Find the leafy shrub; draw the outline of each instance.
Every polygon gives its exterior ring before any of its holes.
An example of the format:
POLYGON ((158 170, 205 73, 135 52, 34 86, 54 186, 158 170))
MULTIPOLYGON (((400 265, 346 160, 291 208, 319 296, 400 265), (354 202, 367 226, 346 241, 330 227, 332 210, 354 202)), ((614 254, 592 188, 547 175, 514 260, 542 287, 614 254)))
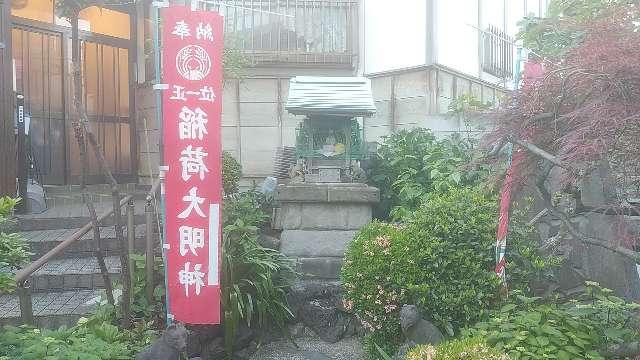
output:
POLYGON ((44 330, 34 329, 26 326, 16 327, 6 326, 0 334, 0 360, 11 360, 15 359, 28 360, 103 360, 132 359, 137 352, 152 340, 155 335, 144 323, 136 324, 136 327, 130 330, 123 330, 98 316, 94 315, 88 319, 81 319, 76 326, 69 329, 62 328, 58 330, 44 330))
MULTIPOLYGON (((6 197, 0 197, 0 269, 4 269, 13 270, 18 268, 29 260, 31 255, 27 243, 16 233, 5 232, 5 229, 8 229, 11 222, 10 218, 13 214, 14 207, 18 204, 19 200, 6 197)), ((0 271, 0 293, 13 291, 16 286, 12 273, 0 271)))
POLYGON ((429 129, 417 128, 410 130, 403 130, 386 137, 384 143, 379 147, 377 157, 373 159, 369 172, 370 184, 379 188, 381 201, 376 210, 376 217, 383 219, 393 218, 398 219, 416 209, 429 194, 437 190, 441 191, 456 186, 474 185, 482 181, 488 172, 486 168, 469 165, 472 159, 473 142, 456 134, 439 141, 429 129))
POLYGON ((449 341, 441 344, 436 347, 432 345, 419 345, 407 354, 406 360, 458 360, 462 359, 467 360, 509 360, 508 356, 489 346, 480 338, 468 338, 464 339, 458 339, 449 341))
POLYGON ((236 223, 240 219, 244 224, 261 228, 268 224, 270 217, 271 204, 267 200, 265 195, 255 190, 251 190, 241 193, 237 193, 227 197, 224 202, 223 220, 223 224, 228 225, 236 223))
POLYGON ((242 169, 240 163, 230 154, 225 151, 222 154, 222 166, 223 188, 225 194, 228 195, 233 194, 238 192, 239 186, 239 182, 242 175, 242 169))
POLYGON ((241 322, 245 322, 248 327, 266 328, 272 325, 284 330, 286 321, 293 316, 287 304, 286 292, 290 285, 294 272, 291 262, 280 252, 262 247, 258 242, 258 229, 267 222, 270 217, 264 211, 264 198, 259 192, 252 191, 239 194, 225 200, 225 214, 223 234, 223 262, 222 303, 224 311, 224 325, 226 349, 230 355, 233 351, 234 340, 241 322))
MULTIPOLYGON (((458 329, 481 318, 496 299, 499 282, 492 270, 494 252, 495 218, 496 203, 494 198, 474 189, 464 189, 431 196, 407 225, 400 226, 374 222, 362 229, 348 248, 342 272, 342 277, 348 307, 352 307, 364 325, 371 333, 368 342, 382 347, 386 353, 395 353, 395 348, 402 340, 398 319, 399 308, 404 304, 415 303, 420 309, 422 314, 451 335, 458 329)), ((377 354, 371 346, 367 346, 368 354, 377 354)))
POLYGON ((467 336, 480 336, 487 339, 489 344, 507 353, 513 360, 526 359, 555 358, 560 360, 579 359, 603 359, 599 352, 611 345, 638 338, 639 334, 628 326, 631 312, 639 308, 638 304, 627 304, 623 300, 612 295, 610 290, 599 288, 596 283, 588 283, 587 291, 576 299, 558 304, 553 301, 542 301, 538 298, 529 298, 522 296, 517 296, 518 301, 503 306, 499 313, 486 322, 479 323, 473 328, 465 332, 467 336))
MULTIPOLYGON (((495 258, 495 238, 497 222, 497 199, 480 188, 461 189, 453 189, 445 193, 434 193, 426 201, 403 225, 387 224, 375 221, 362 229, 348 248, 342 272, 342 278, 346 298, 345 305, 353 310, 370 333, 365 342, 365 350, 375 358, 378 345, 385 353, 394 354, 396 347, 403 341, 398 321, 399 309, 403 304, 416 304, 425 318, 432 321, 445 332, 452 335, 465 326, 471 325, 489 315, 489 310, 498 303, 499 278, 494 274, 495 258)), ((524 269, 538 269, 543 273, 549 264, 524 235, 528 233, 524 227, 513 226, 521 229, 520 233, 513 233, 510 239, 514 256, 508 259, 524 269), (529 253, 517 253, 518 249, 528 249, 529 253), (543 263, 533 266, 530 262, 539 260, 543 263)), ((524 270, 515 278, 508 278, 509 286, 515 289, 527 289, 531 274, 524 270)), ((515 219, 516 225, 522 221, 515 219)))

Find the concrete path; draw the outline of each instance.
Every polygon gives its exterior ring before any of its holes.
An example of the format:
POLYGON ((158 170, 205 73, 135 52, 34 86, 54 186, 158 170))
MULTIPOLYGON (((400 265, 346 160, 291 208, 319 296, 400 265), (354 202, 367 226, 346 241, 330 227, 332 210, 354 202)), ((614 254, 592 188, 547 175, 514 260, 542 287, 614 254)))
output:
POLYGON ((254 360, 364 360, 365 356, 362 347, 361 339, 357 338, 346 339, 334 344, 327 343, 317 339, 302 338, 295 340, 299 347, 297 350, 288 340, 278 341, 264 345, 249 359, 254 360))

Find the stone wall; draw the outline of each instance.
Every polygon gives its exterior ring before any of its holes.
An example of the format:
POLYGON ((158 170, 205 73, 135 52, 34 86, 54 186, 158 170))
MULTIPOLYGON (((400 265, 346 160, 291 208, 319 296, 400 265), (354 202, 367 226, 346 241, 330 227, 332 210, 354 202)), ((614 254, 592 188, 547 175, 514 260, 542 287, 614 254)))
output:
POLYGON ((282 230, 280 241, 280 251, 297 262, 298 270, 305 278, 318 279, 338 279, 345 251, 359 229, 371 221, 373 204, 379 201, 379 193, 378 189, 360 184, 292 184, 279 186, 275 196, 279 207, 275 216, 274 227, 282 230))

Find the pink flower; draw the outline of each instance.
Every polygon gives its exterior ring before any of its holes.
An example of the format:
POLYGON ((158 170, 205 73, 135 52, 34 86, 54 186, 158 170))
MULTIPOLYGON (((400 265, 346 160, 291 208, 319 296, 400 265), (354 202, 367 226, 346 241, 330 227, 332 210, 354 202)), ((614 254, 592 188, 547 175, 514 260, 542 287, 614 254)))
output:
POLYGON ((389 304, 385 306, 385 311, 386 313, 390 313, 396 309, 397 309, 397 305, 393 304, 389 304))
POLYGON ((348 311, 350 311, 352 310, 354 305, 353 302, 354 301, 343 299, 343 304, 344 308, 348 311))
POLYGON ((387 248, 390 246, 390 241, 389 237, 385 235, 381 235, 376 238, 376 244, 381 247, 386 249, 387 248))

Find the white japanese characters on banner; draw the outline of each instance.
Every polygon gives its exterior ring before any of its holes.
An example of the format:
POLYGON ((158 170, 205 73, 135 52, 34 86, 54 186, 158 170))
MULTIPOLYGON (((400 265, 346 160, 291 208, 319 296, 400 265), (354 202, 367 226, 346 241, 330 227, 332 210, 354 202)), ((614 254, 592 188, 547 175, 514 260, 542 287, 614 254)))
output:
POLYGON ((222 84, 222 17, 216 12, 194 11, 184 6, 172 6, 163 11, 163 81, 168 87, 163 93, 163 126, 164 162, 168 167, 165 184, 165 201, 166 227, 165 242, 168 309, 174 320, 194 324, 220 324, 220 248, 221 240, 220 207, 222 194, 221 163, 221 102, 219 96, 222 84))

